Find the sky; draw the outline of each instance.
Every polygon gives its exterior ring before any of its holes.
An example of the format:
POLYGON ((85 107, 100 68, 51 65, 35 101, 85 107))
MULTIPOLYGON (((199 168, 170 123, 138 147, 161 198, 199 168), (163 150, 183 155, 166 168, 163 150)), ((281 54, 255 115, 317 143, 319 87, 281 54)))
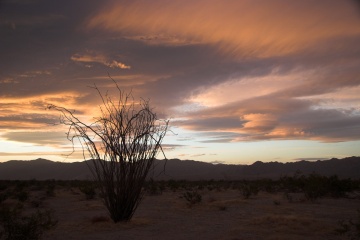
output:
POLYGON ((287 162, 347 157, 360 155, 360 2, 353 0, 307 0, 299 1, 277 0, 116 0, 76 0, 0 0, 0 161, 44 158, 57 161, 83 161, 79 148, 71 155, 72 145, 66 138, 67 127, 59 124, 59 113, 45 109, 49 103, 73 110, 89 123, 97 116, 100 98, 91 86, 95 85, 103 92, 114 92, 114 86, 108 76, 113 78, 124 92, 132 92, 135 99, 147 99, 160 119, 170 119, 170 130, 163 142, 166 157, 229 164, 251 164, 256 161, 268 162, 272 161, 287 162))

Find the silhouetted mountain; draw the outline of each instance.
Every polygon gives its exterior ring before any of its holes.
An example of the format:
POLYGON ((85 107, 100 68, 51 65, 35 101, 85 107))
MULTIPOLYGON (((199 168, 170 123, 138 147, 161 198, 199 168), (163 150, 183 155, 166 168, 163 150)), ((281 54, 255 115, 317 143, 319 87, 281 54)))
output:
MULTIPOLYGON (((316 173, 328 176, 333 175, 337 175, 341 178, 347 178, 360 179, 360 157, 350 157, 342 159, 319 160, 314 162, 304 161, 285 163, 273 162, 265 163, 258 161, 251 165, 238 165, 214 164, 189 160, 172 159, 167 161, 163 160, 156 160, 153 168, 148 176, 157 180, 179 179, 190 180, 207 180, 212 179, 216 180, 220 179, 229 180, 245 179, 268 178, 278 178, 285 175, 292 176, 298 171, 304 174, 316 173)), ((90 179, 92 178, 86 161, 73 163, 55 162, 43 159, 28 161, 22 161, 16 160, 0 163, 0 179, 20 180, 31 179, 36 179, 40 180, 49 179, 69 180, 76 179, 90 179)))

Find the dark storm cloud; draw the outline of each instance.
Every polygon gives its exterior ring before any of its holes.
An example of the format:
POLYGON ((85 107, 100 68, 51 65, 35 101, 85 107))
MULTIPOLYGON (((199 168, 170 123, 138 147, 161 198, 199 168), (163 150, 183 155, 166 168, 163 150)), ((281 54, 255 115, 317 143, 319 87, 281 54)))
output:
POLYGON ((0 39, 0 67, 2 70, 0 74, 0 80, 7 78, 14 79, 18 84, 10 84, 1 87, 0 94, 3 95, 22 96, 22 94, 30 95, 34 95, 61 88, 61 81, 74 74, 77 70, 68 66, 71 62, 70 57, 77 51, 86 46, 88 36, 79 28, 85 16, 86 16, 96 8, 97 1, 78 1, 67 4, 62 1, 35 1, 31 2, 15 1, 6 1, 0 10, 1 15, 0 22, 0 33, 2 37, 0 39), (37 74, 37 76, 25 76, 32 72, 46 72, 49 74, 37 74), (65 69, 64 76, 59 76, 59 72, 61 72, 65 69), (36 88, 32 87, 36 83, 36 88))

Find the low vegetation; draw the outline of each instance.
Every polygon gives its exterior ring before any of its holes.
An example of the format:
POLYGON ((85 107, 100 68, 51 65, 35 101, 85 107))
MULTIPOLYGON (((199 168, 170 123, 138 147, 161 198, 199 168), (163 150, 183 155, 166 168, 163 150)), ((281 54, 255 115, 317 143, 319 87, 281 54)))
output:
POLYGON ((337 235, 345 236, 352 240, 360 239, 360 209, 358 209, 357 212, 357 217, 355 220, 351 219, 344 221, 346 220, 340 220, 339 222, 339 226, 335 231, 337 235))
MULTIPOLYGON (((190 211, 198 211, 197 209, 214 209, 225 211, 230 208, 234 202, 250 202, 259 198, 258 194, 269 196, 276 195, 271 202, 274 207, 279 208, 285 204, 295 204, 299 202, 306 202, 310 204, 321 204, 321 199, 355 198, 360 199, 360 180, 348 179, 341 179, 336 176, 325 177, 316 174, 304 175, 297 173, 292 176, 284 176, 277 180, 269 179, 229 181, 217 181, 213 180, 205 181, 189 181, 181 180, 157 181, 150 179, 144 185, 145 197, 156 197, 165 194, 170 194, 178 198, 190 208, 194 206, 201 206, 198 208, 194 208, 190 211), (238 196, 237 199, 226 201, 211 197, 225 191, 229 191, 238 196)), ((91 200, 100 197, 101 191, 94 182, 77 180, 67 181, 48 180, 44 181, 31 180, 27 181, 2 181, 0 183, 0 239, 41 239, 45 232, 57 226, 56 213, 47 208, 47 201, 58 197, 58 193, 66 191, 74 196, 79 195, 79 201, 91 200)), ((338 219, 338 227, 334 230, 335 234, 359 240, 360 230, 360 211, 357 218, 338 219)), ((94 224, 100 222, 111 224, 111 217, 102 215, 95 215, 88 221, 94 224)))
MULTIPOLYGON (((52 210, 43 207, 43 200, 48 196, 45 189, 49 186, 49 181, 40 181, 32 180, 30 181, 1 181, 0 196, 1 205, 0 210, 0 239, 13 240, 32 240, 41 239, 45 231, 52 229, 57 225, 57 221, 52 210), (32 193, 39 193, 39 196, 33 196, 32 193)), ((55 181, 53 181, 53 186, 55 186, 55 181)))
POLYGON ((0 235, 0 239, 13 240, 33 240, 40 239, 45 231, 50 229, 56 226, 57 222, 53 217, 53 213, 49 210, 38 210, 31 214, 24 214, 22 210, 22 205, 18 206, 12 207, 7 207, 3 206, 0 210, 0 222, 1 226, 0 235))
POLYGON ((182 197, 186 200, 189 207, 190 207, 196 204, 201 203, 202 199, 202 195, 197 191, 185 191, 187 192, 183 193, 182 197))

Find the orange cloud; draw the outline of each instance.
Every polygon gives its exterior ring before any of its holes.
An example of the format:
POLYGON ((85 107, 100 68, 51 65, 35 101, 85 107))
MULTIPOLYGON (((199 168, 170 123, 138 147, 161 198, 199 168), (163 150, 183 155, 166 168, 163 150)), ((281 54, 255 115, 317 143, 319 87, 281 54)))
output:
MULTIPOLYGON (((78 99, 85 95, 75 92, 62 92, 55 94, 45 94, 32 97, 16 98, 2 98, 0 105, 1 109, 0 116, 0 129, 37 129, 50 126, 55 123, 59 123, 59 114, 46 110, 46 106, 49 104, 53 104, 65 107, 69 109, 77 109, 78 105, 78 99)), ((84 104, 82 108, 82 114, 91 112, 91 105, 84 104)))
POLYGON ((242 100, 268 95, 276 92, 285 90, 291 87, 297 87, 304 83, 307 79, 316 77, 315 76, 314 72, 309 70, 304 70, 300 71, 294 71, 290 73, 281 75, 275 71, 272 73, 265 76, 257 77, 249 77, 247 76, 230 79, 219 84, 203 90, 196 95, 194 94, 188 101, 192 103, 200 104, 208 107, 219 106, 242 100))
POLYGON ((106 66, 113 68, 125 69, 129 69, 132 67, 130 66, 125 64, 117 61, 115 60, 110 60, 106 57, 102 55, 90 54, 74 54, 70 59, 76 62, 93 63, 100 63, 106 66))
MULTIPOLYGON (((354 35, 360 33, 360 19, 356 10, 350 1, 304 1, 290 2, 281 0, 260 2, 251 0, 239 1, 197 0, 187 4, 180 0, 168 1, 163 0, 153 1, 139 0, 122 3, 115 2, 108 6, 90 19, 86 24, 89 29, 100 28, 121 33, 121 34, 132 38, 139 35, 160 36, 175 36, 179 39, 187 39, 182 42, 192 42, 218 45, 221 51, 227 54, 232 54, 236 56, 253 56, 262 57, 287 54, 305 49, 321 41, 341 35, 354 35)), ((157 38, 151 37, 152 42, 156 42, 157 38)), ((165 38, 161 37, 162 43, 165 38)))
POLYGON ((262 132, 266 132, 270 131, 276 126, 277 122, 277 117, 271 114, 262 114, 256 113, 258 114, 246 114, 242 116, 242 119, 246 121, 247 122, 243 124, 243 127, 240 132, 250 133, 251 132, 255 132, 257 133, 262 132))

